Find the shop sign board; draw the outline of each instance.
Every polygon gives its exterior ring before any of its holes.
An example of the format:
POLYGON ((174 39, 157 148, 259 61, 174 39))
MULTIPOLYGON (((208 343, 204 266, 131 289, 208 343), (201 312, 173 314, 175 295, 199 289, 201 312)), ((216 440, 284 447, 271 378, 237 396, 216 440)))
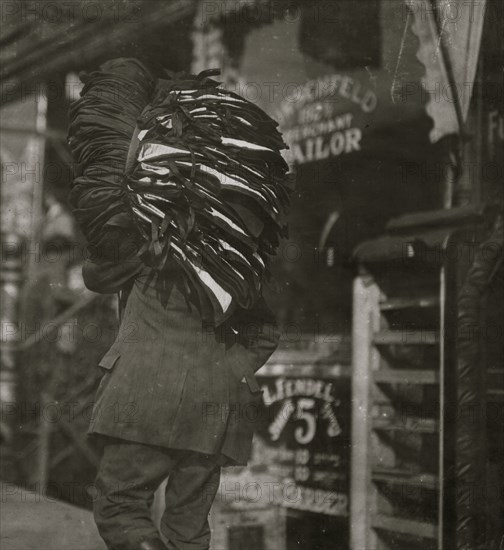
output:
POLYGON ((348 512, 349 451, 350 447, 350 382, 348 378, 336 379, 302 376, 259 377, 267 414, 257 435, 256 448, 260 462, 268 465, 269 470, 282 480, 282 486, 276 493, 276 501, 285 507, 337 516, 346 516, 348 512))
MULTIPOLYGON (((477 102, 481 109, 481 156, 479 180, 481 187, 481 200, 485 202, 502 202, 504 198, 504 193, 502 184, 504 175, 504 108, 502 84, 502 57, 504 53, 504 45, 502 41, 502 37, 498 35, 498 25, 489 24, 483 35, 481 73, 482 85, 476 88, 477 102)), ((474 163, 466 162, 466 171, 471 173, 471 177, 478 182, 478 176, 473 174, 474 163)))
POLYGON ((375 91, 361 79, 356 76, 338 73, 323 76, 306 82, 304 85, 294 88, 292 94, 282 102, 277 113, 286 141, 290 147, 291 160, 296 164, 303 164, 314 161, 319 161, 360 151, 365 128, 370 126, 371 119, 378 103, 378 97, 375 91))

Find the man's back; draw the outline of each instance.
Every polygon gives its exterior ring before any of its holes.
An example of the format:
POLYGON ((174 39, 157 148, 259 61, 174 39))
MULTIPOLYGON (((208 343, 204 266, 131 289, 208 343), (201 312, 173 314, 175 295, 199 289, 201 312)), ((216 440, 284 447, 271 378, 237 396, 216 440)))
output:
POLYGON ((90 432, 168 448, 193 450, 204 453, 220 453, 239 463, 246 463, 260 404, 260 392, 253 374, 267 359, 276 347, 278 337, 272 316, 262 302, 263 311, 238 312, 220 327, 202 323, 198 308, 183 293, 181 271, 175 264, 161 273, 145 268, 135 278, 127 299, 117 339, 99 364, 105 373, 99 388, 90 432), (248 410, 252 422, 243 417, 244 408, 256 406, 255 416, 248 410))

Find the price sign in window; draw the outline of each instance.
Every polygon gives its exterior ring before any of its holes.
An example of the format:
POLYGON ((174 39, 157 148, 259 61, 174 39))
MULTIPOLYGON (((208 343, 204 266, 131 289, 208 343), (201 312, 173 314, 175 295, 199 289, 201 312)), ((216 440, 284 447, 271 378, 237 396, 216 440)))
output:
POLYGON ((288 507, 336 516, 347 516, 348 491, 350 421, 350 393, 349 380, 345 378, 335 380, 305 377, 265 377, 260 379, 266 411, 266 419, 256 439, 256 452, 262 463, 266 462, 273 473, 277 473, 285 484, 281 492, 281 504, 288 507))

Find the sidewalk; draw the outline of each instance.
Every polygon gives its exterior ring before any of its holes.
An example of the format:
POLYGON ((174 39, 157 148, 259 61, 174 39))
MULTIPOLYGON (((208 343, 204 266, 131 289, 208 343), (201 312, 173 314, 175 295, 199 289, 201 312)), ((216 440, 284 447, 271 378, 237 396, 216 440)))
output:
POLYGON ((75 507, 63 502, 50 499, 18 487, 2 484, 2 496, 0 506, 0 550, 107 550, 99 536, 93 521, 91 512, 75 507))

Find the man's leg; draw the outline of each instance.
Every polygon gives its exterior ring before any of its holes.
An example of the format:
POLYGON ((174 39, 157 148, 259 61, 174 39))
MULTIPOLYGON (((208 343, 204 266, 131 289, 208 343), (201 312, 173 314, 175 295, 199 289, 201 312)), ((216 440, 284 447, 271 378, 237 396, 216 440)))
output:
POLYGON ((208 519, 208 515, 219 486, 221 469, 216 456, 187 451, 170 474, 166 489, 166 508, 161 521, 161 531, 168 540, 168 549, 173 550, 208 550, 210 542, 210 529, 208 519))
POLYGON ((157 447, 129 442, 112 441, 105 445, 96 480, 97 497, 94 503, 94 518, 101 536, 110 550, 138 550, 151 548, 145 543, 151 543, 153 548, 164 548, 158 532, 152 521, 150 508, 154 492, 174 467, 181 453, 157 447))

